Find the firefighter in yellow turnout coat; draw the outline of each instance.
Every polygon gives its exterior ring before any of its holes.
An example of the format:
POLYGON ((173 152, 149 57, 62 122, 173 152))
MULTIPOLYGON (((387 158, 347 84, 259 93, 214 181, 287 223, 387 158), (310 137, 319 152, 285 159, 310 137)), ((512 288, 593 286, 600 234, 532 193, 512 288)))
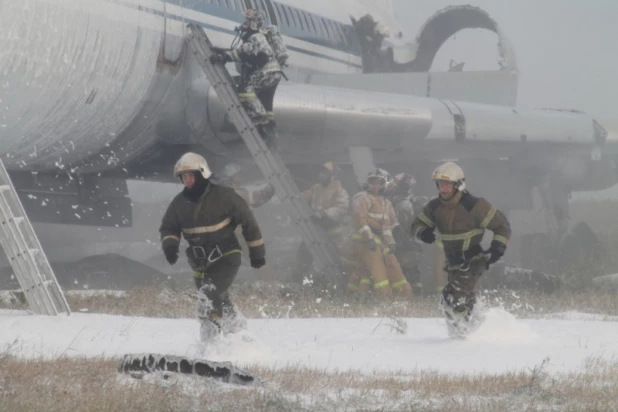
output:
MULTIPOLYGON (((396 246, 392 231, 398 224, 396 216, 391 202, 384 197, 384 192, 388 173, 378 168, 375 172, 370 173, 365 184, 366 190, 354 196, 352 204, 352 222, 355 232, 352 236, 357 254, 373 281, 373 288, 379 296, 384 297, 394 294, 403 297, 411 297, 411 287, 402 272, 399 264, 395 256, 396 246)), ((368 286, 367 282, 361 282, 360 289, 368 286)))
POLYGON ((441 235, 446 261, 446 270, 448 274, 448 282, 442 292, 441 306, 448 320, 452 320, 456 327, 463 319, 466 323, 470 318, 476 301, 476 286, 480 277, 490 264, 497 262, 505 252, 511 233, 510 225, 505 215, 494 207, 485 199, 475 197, 465 190, 465 179, 463 171, 459 166, 451 162, 447 162, 436 169, 431 177, 439 190, 439 196, 428 203, 412 225, 412 232, 417 239, 428 244, 434 242, 436 238, 434 231, 437 229, 441 235), (483 251, 481 243, 486 228, 494 234, 488 254, 483 251))

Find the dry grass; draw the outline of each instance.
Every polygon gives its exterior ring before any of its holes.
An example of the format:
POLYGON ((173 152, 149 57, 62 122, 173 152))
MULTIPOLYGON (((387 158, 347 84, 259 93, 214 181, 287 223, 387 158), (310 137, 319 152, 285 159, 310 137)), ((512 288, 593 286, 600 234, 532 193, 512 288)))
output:
POLYGON ((385 411, 432 411, 453 410, 462 411, 583 410, 608 411, 615 410, 615 394, 618 390, 618 362, 611 363, 594 359, 589 360, 581 372, 566 374, 546 374, 544 363, 531 370, 504 374, 448 375, 430 371, 399 372, 364 374, 354 371, 331 372, 306 368, 275 369, 246 366, 265 381, 263 385, 247 388, 218 383, 202 378, 159 373, 136 379, 117 374, 118 361, 99 359, 62 359, 54 361, 21 361, 8 357, 0 358, 0 411, 169 411, 385 411))
MULTIPOLYGON (((232 291, 233 300, 247 318, 253 318, 374 317, 431 317, 438 316, 438 296, 434 295, 416 299, 412 302, 402 302, 380 301, 373 299, 361 300, 348 296, 330 296, 314 289, 295 286, 269 283, 235 285, 232 291)), ((482 291, 481 295, 487 306, 504 308, 511 313, 521 318, 541 316, 569 311, 577 311, 618 317, 618 291, 613 290, 595 289, 576 292, 564 291, 550 295, 528 292, 517 292, 502 290, 482 291)), ((193 318, 195 309, 195 291, 190 289, 176 291, 166 288, 149 287, 135 289, 122 296, 98 295, 91 296, 69 295, 69 302, 73 310, 131 316, 143 316, 169 318, 193 318)))

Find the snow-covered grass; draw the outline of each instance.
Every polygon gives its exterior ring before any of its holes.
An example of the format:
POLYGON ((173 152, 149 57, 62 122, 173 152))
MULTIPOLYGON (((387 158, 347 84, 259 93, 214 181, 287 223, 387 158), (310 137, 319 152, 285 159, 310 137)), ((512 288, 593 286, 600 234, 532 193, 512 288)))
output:
POLYGON ((534 410, 578 411, 585 410, 606 411, 615 410, 615 395, 618 390, 618 363, 590 359, 582 371, 550 375, 544 369, 545 361, 528 370, 498 374, 445 374, 429 370, 364 373, 352 370, 333 371, 304 367, 273 368, 253 366, 252 371, 264 380, 264 385, 245 388, 213 382, 204 378, 158 373, 136 379, 115 373, 119 362, 102 359, 73 359, 22 361, 9 357, 0 358, 0 368, 3 372, 0 382, 0 409, 14 412, 31 411, 110 411, 152 412, 165 411, 413 411, 511 411, 534 410))
POLYGON ((138 288, 125 293, 69 293, 68 298, 75 314, 70 317, 27 316, 15 297, 4 302, 0 317, 0 411, 229 411, 428 411, 615 410, 615 397, 618 392, 618 327, 618 299, 615 291, 593 290, 546 295, 508 291, 483 291, 485 305, 489 308, 485 324, 465 341, 448 339, 442 319, 438 318, 437 295, 417 299, 414 303, 365 301, 328 294, 308 287, 262 283, 235 285, 233 299, 249 319, 249 330, 244 334, 232 335, 209 347, 199 346, 194 294, 192 289, 138 288), (259 376, 265 382, 261 386, 241 388, 194 377, 157 373, 137 379, 116 372, 122 354, 143 352, 171 354, 230 362, 259 376))

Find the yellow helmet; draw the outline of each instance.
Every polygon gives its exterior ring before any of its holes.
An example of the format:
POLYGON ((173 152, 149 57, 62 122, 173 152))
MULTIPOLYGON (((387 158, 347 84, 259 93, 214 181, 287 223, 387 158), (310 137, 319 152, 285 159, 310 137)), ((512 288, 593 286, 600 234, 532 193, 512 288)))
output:
POLYGON ((179 159, 174 167, 174 176, 177 177, 186 172, 200 172, 204 179, 208 179, 213 175, 204 157, 195 153, 189 152, 186 153, 179 159))
POLYGON ((432 175, 432 179, 438 184, 438 181, 447 181, 455 183, 455 188, 461 191, 465 190, 466 185, 464 173, 462 168, 456 164, 452 162, 446 162, 435 169, 432 175))

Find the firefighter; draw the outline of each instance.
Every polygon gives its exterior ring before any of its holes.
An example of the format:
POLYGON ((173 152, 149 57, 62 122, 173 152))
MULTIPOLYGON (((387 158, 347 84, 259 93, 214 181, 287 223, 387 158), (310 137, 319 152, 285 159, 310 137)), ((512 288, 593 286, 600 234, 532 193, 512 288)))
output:
POLYGON ((511 232, 509 223, 505 215, 494 207, 485 199, 475 197, 465 190, 466 185, 463 171, 456 163, 448 162, 436 168, 432 176, 440 195, 431 200, 417 217, 412 226, 412 232, 417 239, 431 245, 436 239, 435 230, 439 230, 446 260, 446 270, 448 274, 448 282, 442 291, 441 306, 449 327, 449 332, 459 333, 465 330, 469 321, 473 320, 473 311, 476 301, 476 286, 480 277, 489 266, 499 260, 505 252, 511 232), (486 228, 494 233, 488 253, 484 253, 481 243, 486 228))
POLYGON ((173 265, 177 261, 181 234, 189 244, 186 253, 190 265, 194 273, 194 278, 198 293, 197 315, 201 323, 201 338, 205 341, 217 335, 219 331, 228 332, 235 327, 236 311, 230 299, 228 291, 239 269, 241 262, 241 249, 234 232, 239 224, 242 228, 243 236, 249 248, 251 264, 252 268, 259 268, 265 265, 265 247, 259 227, 248 205, 233 189, 210 182, 211 172, 205 159, 200 155, 188 152, 179 159, 174 168, 174 176, 178 177, 185 187, 172 201, 163 217, 160 231, 163 251, 169 263, 173 265))
POLYGON ((215 48, 211 61, 217 63, 237 62, 241 64, 241 81, 238 91, 239 97, 243 106, 266 142, 272 148, 276 147, 277 133, 274 120, 273 107, 273 102, 276 89, 282 77, 282 70, 274 51, 265 33, 261 31, 265 20, 265 15, 261 10, 249 9, 244 14, 246 19, 240 27, 242 45, 230 51, 215 48))
POLYGON ((354 196, 352 204, 352 221, 355 231, 352 236, 357 254, 373 281, 373 288, 379 296, 384 297, 394 294, 403 297, 409 297, 412 291, 394 254, 396 250, 396 244, 392 231, 398 224, 394 210, 390 201, 384 197, 385 186, 390 175, 382 169, 378 169, 370 173, 364 186, 365 190, 354 196))
MULTIPOLYGON (((349 197, 348 192, 344 189, 338 176, 340 170, 331 162, 326 162, 321 167, 317 177, 317 183, 308 189, 301 193, 301 197, 307 202, 312 211, 312 218, 314 222, 322 228, 341 254, 344 247, 343 236, 343 222, 349 208, 349 197)), ((312 257, 306 245, 302 243, 298 251, 296 261, 296 266, 293 272, 293 279, 300 280, 309 270, 312 263, 312 257)))
POLYGON ((405 173, 400 173, 393 178, 392 183, 388 184, 386 190, 388 198, 392 204, 399 223, 393 230, 393 235, 397 244, 396 257, 406 278, 411 286, 415 295, 421 295, 423 289, 421 280, 420 261, 421 246, 416 242, 407 229, 412 224, 415 215, 414 206, 414 198, 413 191, 416 184, 416 180, 411 174, 405 173))

